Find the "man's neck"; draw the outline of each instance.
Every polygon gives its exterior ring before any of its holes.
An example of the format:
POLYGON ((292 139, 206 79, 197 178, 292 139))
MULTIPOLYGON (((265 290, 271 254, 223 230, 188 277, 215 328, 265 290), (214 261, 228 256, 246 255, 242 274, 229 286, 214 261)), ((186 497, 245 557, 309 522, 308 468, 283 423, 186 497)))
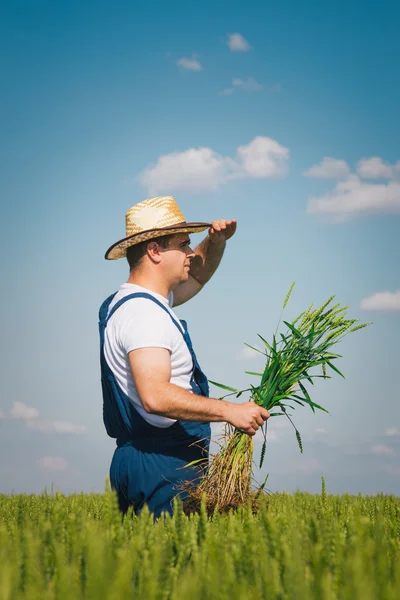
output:
POLYGON ((151 291, 155 293, 159 294, 167 299, 170 291, 167 284, 161 281, 157 278, 153 277, 148 274, 137 272, 139 273, 131 273, 127 283, 138 285, 151 291))

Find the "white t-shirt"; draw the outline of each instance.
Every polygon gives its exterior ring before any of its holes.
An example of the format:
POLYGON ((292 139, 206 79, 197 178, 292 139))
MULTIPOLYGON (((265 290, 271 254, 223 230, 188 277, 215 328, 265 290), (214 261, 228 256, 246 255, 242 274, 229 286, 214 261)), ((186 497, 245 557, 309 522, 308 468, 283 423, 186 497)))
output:
MULTIPOLYGON (((144 409, 136 390, 131 371, 128 356, 129 352, 136 349, 148 347, 156 347, 165 348, 170 351, 171 361, 171 375, 170 382, 192 392, 190 382, 193 369, 193 361, 183 336, 165 310, 148 298, 135 298, 127 301, 117 309, 108 322, 105 329, 104 348, 105 358, 120 387, 132 403, 134 407, 146 421, 155 426, 164 428, 172 425, 175 420, 157 415, 147 413, 144 409)), ((123 283, 110 304, 109 312, 118 301, 127 295, 139 292, 147 292, 163 303, 183 331, 179 319, 172 310, 173 296, 171 291, 168 299, 136 284, 123 283)))

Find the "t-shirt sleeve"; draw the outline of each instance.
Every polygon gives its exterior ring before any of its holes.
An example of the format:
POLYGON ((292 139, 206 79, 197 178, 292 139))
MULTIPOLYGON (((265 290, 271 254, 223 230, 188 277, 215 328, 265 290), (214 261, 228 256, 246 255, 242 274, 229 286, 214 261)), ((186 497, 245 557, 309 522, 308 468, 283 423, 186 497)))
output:
POLYGON ((173 324, 170 317, 162 308, 146 299, 135 299, 134 301, 128 302, 119 309, 120 313, 119 318, 118 337, 122 348, 127 354, 132 351, 141 348, 152 347, 165 348, 171 352, 174 344, 174 335, 173 324))

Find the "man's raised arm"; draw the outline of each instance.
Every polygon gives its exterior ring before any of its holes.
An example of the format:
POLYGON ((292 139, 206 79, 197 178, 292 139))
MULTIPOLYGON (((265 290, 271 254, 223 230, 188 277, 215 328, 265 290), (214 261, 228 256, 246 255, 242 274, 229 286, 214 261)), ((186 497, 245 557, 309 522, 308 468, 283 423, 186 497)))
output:
POLYGON ((195 257, 192 257, 188 280, 175 288, 173 293, 174 297, 173 306, 176 307, 193 298, 212 277, 219 265, 223 255, 227 240, 234 235, 237 226, 236 219, 231 220, 225 220, 213 221, 206 238, 194 249, 195 257))

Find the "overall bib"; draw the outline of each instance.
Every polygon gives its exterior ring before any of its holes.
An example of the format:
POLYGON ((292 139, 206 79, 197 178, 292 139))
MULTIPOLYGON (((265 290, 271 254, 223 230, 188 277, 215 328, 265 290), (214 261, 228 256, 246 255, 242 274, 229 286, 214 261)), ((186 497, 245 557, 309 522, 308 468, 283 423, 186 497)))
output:
POLYGON ((180 320, 183 330, 165 306, 153 296, 144 292, 138 292, 124 297, 115 304, 107 316, 109 306, 115 294, 106 299, 100 308, 99 317, 101 380, 103 396, 103 419, 108 435, 116 439, 117 447, 114 453, 110 469, 110 479, 112 488, 116 490, 121 511, 125 513, 131 505, 138 514, 145 504, 156 518, 164 511, 172 514, 172 500, 178 494, 184 500, 186 495, 179 490, 179 483, 186 480, 195 484, 199 477, 197 467, 184 467, 192 461, 208 457, 211 429, 209 423, 178 421, 166 428, 157 427, 147 422, 136 410, 126 394, 122 391, 105 359, 104 350, 104 336, 108 320, 123 303, 139 298, 146 298, 165 310, 181 333, 191 354, 193 365, 191 380, 191 388, 196 395, 209 396, 209 388, 207 379, 200 367, 193 349, 185 320, 180 320))

